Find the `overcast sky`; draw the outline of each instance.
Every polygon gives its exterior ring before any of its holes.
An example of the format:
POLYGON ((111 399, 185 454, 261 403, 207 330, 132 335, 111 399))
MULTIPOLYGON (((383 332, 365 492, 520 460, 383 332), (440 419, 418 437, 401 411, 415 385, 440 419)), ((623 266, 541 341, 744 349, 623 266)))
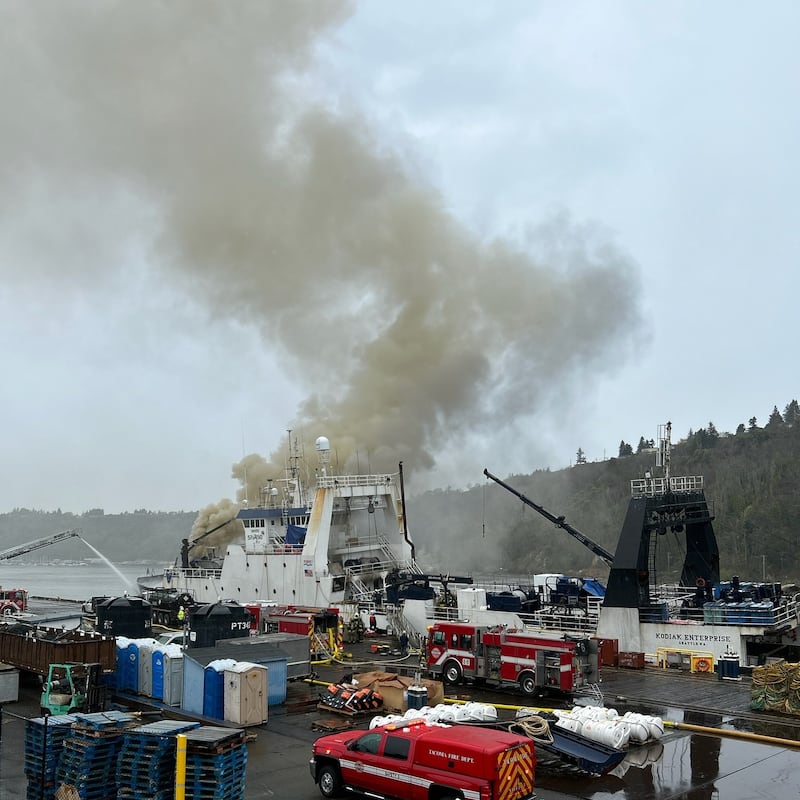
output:
POLYGON ((499 475, 572 464, 579 446, 590 461, 616 455, 621 438, 634 445, 671 419, 674 441, 710 421, 727 432, 797 398, 800 103, 797 99, 799 6, 795 3, 582 2, 210 3, 91 2, 73 3, 7 1, 0 41, 0 146, 0 343, 3 359, 0 509, 193 510, 237 494, 232 470, 246 455, 254 476, 269 475, 292 427, 308 445, 325 433, 339 458, 363 469, 392 469, 401 458, 418 488, 480 484, 484 466, 499 475))

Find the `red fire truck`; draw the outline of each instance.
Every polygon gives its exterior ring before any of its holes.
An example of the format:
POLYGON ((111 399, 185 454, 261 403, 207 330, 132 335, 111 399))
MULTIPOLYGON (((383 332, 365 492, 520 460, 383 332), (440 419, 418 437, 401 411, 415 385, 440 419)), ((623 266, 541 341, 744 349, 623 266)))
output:
POLYGON ((27 601, 28 595, 26 590, 22 589, 4 589, 0 588, 0 614, 6 616, 27 610, 27 601))
POLYGON ((491 685, 515 686, 528 696, 541 696, 547 693, 568 694, 588 687, 599 682, 598 642, 588 638, 580 639, 509 629, 504 626, 488 627, 461 623, 437 622, 428 628, 427 653, 427 668, 429 672, 449 683, 456 684, 466 681, 479 681, 491 685))

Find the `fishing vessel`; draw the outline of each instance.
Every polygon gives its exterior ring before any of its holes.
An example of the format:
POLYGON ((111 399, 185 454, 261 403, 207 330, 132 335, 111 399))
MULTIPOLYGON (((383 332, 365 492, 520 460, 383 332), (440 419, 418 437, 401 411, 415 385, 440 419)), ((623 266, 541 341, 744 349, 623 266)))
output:
POLYGON ((422 573, 415 559, 415 548, 408 532, 405 510, 402 462, 395 474, 335 474, 330 467, 330 442, 323 435, 314 442, 319 461, 315 486, 308 492, 301 479, 301 452, 291 442, 285 477, 263 489, 257 505, 242 507, 226 527, 230 540, 219 555, 213 548, 201 557, 194 556, 204 536, 218 531, 216 527, 192 541, 184 540, 180 561, 155 576, 143 576, 139 581, 140 588, 167 587, 190 593, 199 604, 231 599, 243 603, 260 603, 327 608, 382 600, 398 575, 418 575, 422 573))
POLYGON ((560 631, 567 635, 591 635, 611 642, 634 663, 643 661, 665 667, 677 667, 699 673, 716 671, 730 662, 750 668, 777 659, 799 660, 800 595, 795 589, 773 582, 744 580, 733 574, 727 581, 721 577, 719 548, 713 526, 714 506, 706 497, 703 476, 676 476, 671 473, 671 423, 659 426, 655 468, 630 482, 631 496, 615 551, 610 552, 567 523, 563 516, 554 515, 486 470, 488 476, 588 548, 610 567, 603 596, 587 597, 584 606, 559 608, 555 603, 535 613, 492 611, 487 592, 479 586, 458 589, 456 607, 445 611, 413 601, 406 601, 404 612, 420 633, 435 619, 451 619, 540 631, 560 631), (666 540, 682 550, 682 567, 677 584, 662 580, 666 540))
POLYGON ((622 651, 644 653, 661 666, 687 666, 694 672, 712 672, 718 662, 735 657, 745 666, 755 666, 773 658, 798 659, 797 632, 800 621, 800 597, 794 589, 786 592, 780 583, 743 580, 734 575, 725 581, 721 576, 719 548, 713 526, 713 506, 705 496, 703 476, 672 476, 671 471, 671 423, 660 426, 656 471, 631 481, 631 497, 609 573, 607 591, 598 615, 597 636, 616 638, 622 651), (659 546, 668 534, 682 540, 684 556, 679 583, 673 586, 659 581, 659 546))

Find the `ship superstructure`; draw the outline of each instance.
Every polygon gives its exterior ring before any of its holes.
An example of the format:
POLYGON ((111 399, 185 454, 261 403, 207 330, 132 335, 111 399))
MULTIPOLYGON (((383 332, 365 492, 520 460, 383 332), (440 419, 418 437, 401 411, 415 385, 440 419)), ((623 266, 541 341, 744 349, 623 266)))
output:
POLYGON ((326 437, 318 437, 315 446, 320 461, 314 488, 307 493, 293 458, 282 485, 265 487, 257 506, 241 508, 236 517, 234 540, 228 543, 219 563, 209 565, 189 560, 164 572, 162 583, 190 593, 201 603, 229 599, 244 603, 270 603, 319 607, 337 607, 345 603, 365 602, 385 595, 387 577, 398 572, 420 572, 414 557, 414 546, 408 535, 403 500, 402 463, 395 474, 332 474, 329 465, 330 445, 326 437))

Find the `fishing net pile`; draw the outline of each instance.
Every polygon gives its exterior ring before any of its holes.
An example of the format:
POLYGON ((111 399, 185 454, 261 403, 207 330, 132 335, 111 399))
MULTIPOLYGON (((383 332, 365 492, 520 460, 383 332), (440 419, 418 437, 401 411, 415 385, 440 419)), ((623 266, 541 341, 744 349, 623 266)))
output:
POLYGON ((800 663, 792 663, 784 661, 753 668, 752 677, 750 708, 754 710, 775 711, 796 715, 800 715, 800 663))

